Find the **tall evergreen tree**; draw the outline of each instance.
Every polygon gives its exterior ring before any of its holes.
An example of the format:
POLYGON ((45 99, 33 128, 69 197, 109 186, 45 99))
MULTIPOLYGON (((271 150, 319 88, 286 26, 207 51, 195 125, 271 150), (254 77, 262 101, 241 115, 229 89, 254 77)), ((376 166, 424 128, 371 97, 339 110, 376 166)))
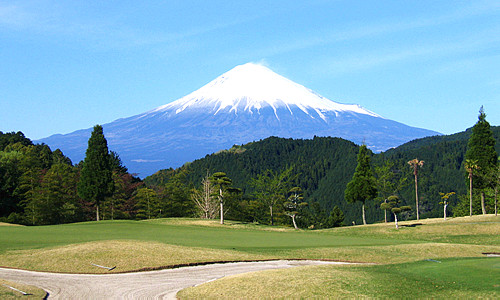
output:
POLYGON ((377 195, 377 183, 370 164, 371 159, 370 157, 371 151, 364 145, 360 145, 359 152, 357 158, 357 166, 354 174, 345 191, 345 198, 349 203, 362 202, 362 214, 363 224, 366 225, 365 210, 365 204, 366 200, 373 200, 377 195))
POLYGON ((106 196, 110 196, 113 194, 114 186, 112 175, 113 166, 112 166, 106 140, 104 136, 102 126, 95 125, 88 143, 88 147, 86 151, 86 156, 83 162, 83 167, 80 174, 80 180, 78 183, 78 195, 82 198, 94 204, 96 208, 96 220, 99 221, 99 206, 106 196))
POLYGON ((475 181, 475 186, 480 192, 482 213, 486 215, 485 200, 485 189, 491 186, 491 176, 492 170, 496 168, 498 156, 495 150, 495 141, 490 125, 486 120, 486 115, 482 106, 481 106, 477 122, 472 129, 472 134, 469 140, 465 157, 467 159, 477 161, 478 170, 476 171, 477 177, 475 181))

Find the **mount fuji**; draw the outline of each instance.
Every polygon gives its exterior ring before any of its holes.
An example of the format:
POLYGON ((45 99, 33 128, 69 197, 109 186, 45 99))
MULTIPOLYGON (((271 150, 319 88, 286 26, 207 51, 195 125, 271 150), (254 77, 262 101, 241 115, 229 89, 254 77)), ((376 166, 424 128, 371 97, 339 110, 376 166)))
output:
MULTIPOLYGON (((345 138, 359 144, 363 142, 375 152, 383 151, 417 138, 440 134, 433 131, 408 126, 382 117, 358 105, 336 103, 305 87, 275 73, 266 67, 251 63, 247 63, 236 67, 218 77, 203 87, 175 101, 144 113, 130 117, 116 120, 103 126, 109 148, 118 153, 130 171, 144 177, 164 168, 175 167, 220 150, 229 148, 235 144, 242 144, 273 136, 289 138, 311 138, 315 136, 329 136, 345 138)), ((87 142, 92 129, 85 129, 64 135, 58 134, 39 140, 53 148, 59 148, 76 163, 84 158, 87 142)))

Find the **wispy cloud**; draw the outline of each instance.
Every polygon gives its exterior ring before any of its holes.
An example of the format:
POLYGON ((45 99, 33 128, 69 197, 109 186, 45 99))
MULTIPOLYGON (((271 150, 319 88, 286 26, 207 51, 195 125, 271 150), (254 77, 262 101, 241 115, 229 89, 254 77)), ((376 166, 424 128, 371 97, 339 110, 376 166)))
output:
POLYGON ((108 16, 104 19, 96 19, 80 16, 71 18, 66 15, 67 11, 55 9, 39 9, 40 4, 29 3, 19 4, 0 4, 0 30, 7 30, 24 31, 30 33, 49 35, 68 39, 73 42, 77 41, 90 47, 103 48, 123 48, 138 47, 162 44, 167 44, 178 41, 186 40, 192 37, 203 35, 211 32, 246 23, 262 17, 262 15, 252 15, 231 20, 222 20, 210 24, 196 25, 191 24, 180 31, 158 30, 150 30, 134 27, 112 16, 108 16))
MULTIPOLYGON (((473 68, 481 67, 496 68, 496 69, 500 68, 500 55, 496 54, 494 55, 488 55, 476 57, 461 59, 454 60, 443 64, 438 67, 435 71, 437 73, 448 73, 465 72, 463 71, 470 72, 473 68), (492 62, 497 62, 493 65, 492 62)), ((492 84, 495 81, 491 81, 492 84)))
MULTIPOLYGON (((402 46, 398 48, 387 50, 386 48, 372 49, 362 52, 356 52, 346 56, 339 56, 326 58, 318 61, 312 68, 314 73, 320 73, 332 75, 339 75, 347 73, 351 73, 369 69, 392 63, 398 63, 405 60, 426 58, 424 59, 432 60, 438 57, 448 57, 447 63, 441 63, 441 67, 436 66, 436 72, 443 72, 450 71, 454 68, 463 68, 465 64, 477 64, 481 60, 472 58, 466 59, 460 58, 455 60, 449 56, 459 55, 465 53, 476 52, 498 46, 500 42, 500 27, 486 30, 468 38, 452 42, 446 42, 415 46, 411 45, 402 46)), ((495 60, 498 56, 494 55, 484 59, 495 60)))
POLYGON ((160 159, 159 160, 155 160, 139 159, 132 159, 131 161, 139 163, 151 163, 165 161, 160 159))
POLYGON ((330 44, 340 43, 346 41, 357 40, 365 38, 374 37, 403 32, 410 30, 436 26, 455 22, 483 15, 500 13, 500 1, 477 1, 445 14, 428 17, 421 17, 414 20, 397 21, 367 24, 349 29, 339 30, 324 31, 305 37, 299 37, 286 41, 282 41, 278 44, 274 43, 268 47, 264 47, 253 52, 265 57, 268 57, 330 44))

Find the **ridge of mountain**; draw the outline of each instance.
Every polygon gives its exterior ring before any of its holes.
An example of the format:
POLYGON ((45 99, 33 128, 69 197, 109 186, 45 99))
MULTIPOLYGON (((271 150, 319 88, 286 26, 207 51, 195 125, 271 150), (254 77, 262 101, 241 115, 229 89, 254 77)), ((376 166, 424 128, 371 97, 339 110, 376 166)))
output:
MULTIPOLYGON (((118 153, 130 171, 144 177, 162 169, 180 166, 193 160, 237 144, 243 144, 273 136, 288 138, 312 138, 316 136, 329 136, 345 138, 359 144, 364 143, 375 152, 383 151, 417 138, 440 134, 433 131, 408 126, 404 124, 384 118, 356 104, 341 104, 330 100, 262 66, 250 63, 238 66, 223 74, 199 89, 175 101, 141 114, 116 120, 102 126, 110 149, 118 153)), ((54 148, 59 148, 76 163, 83 159, 92 128, 88 128, 64 135, 55 135, 39 140, 54 148)))

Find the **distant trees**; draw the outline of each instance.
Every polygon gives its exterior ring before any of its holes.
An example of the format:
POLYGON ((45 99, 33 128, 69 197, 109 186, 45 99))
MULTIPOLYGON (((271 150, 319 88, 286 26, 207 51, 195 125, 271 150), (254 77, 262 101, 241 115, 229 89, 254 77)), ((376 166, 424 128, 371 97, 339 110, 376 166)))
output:
POLYGON ((195 203, 201 217, 205 219, 214 219, 219 211, 217 197, 215 196, 217 192, 215 187, 213 183, 211 182, 208 170, 206 176, 202 180, 200 189, 193 189, 192 193, 191 198, 195 203))
POLYGON ((303 192, 301 188, 299 187, 293 187, 289 192, 290 196, 289 194, 288 200, 284 203, 285 209, 285 214, 286 214, 292 218, 292 222, 295 229, 299 229, 296 222, 296 218, 301 208, 307 205, 307 202, 304 202, 303 192))
POLYGON ((439 203, 443 205, 444 215, 444 220, 448 219, 447 218, 447 207, 449 204, 449 199, 451 196, 457 194, 454 192, 449 192, 445 194, 445 193, 440 192, 441 197, 442 201, 439 203))
POLYGON ((496 170, 495 168, 492 172, 492 177, 494 184, 494 210, 495 216, 497 216, 498 210, 498 190, 500 187, 500 156, 498 159, 496 170))
MULTIPOLYGON (((486 115, 482 106, 481 106, 477 122, 472 129, 472 133, 468 142, 465 158, 470 162, 474 162, 477 176, 475 182, 475 187, 480 191, 481 201, 481 206, 482 214, 486 214, 485 199, 485 191, 488 187, 492 187, 495 180, 490 176, 497 167, 498 160, 498 156, 495 149, 495 140, 489 124, 486 120, 486 115)), ((466 168, 470 176, 472 176, 472 168, 466 168)))
POLYGON ((470 209, 470 214, 468 215, 472 216, 473 212, 473 178, 475 171, 479 169, 480 168, 477 163, 477 160, 466 159, 464 166, 464 167, 468 174, 469 182, 469 189, 470 209))
MULTIPOLYGON (((382 202, 387 203, 388 197, 397 193, 404 187, 406 186, 407 178, 403 176, 397 177, 394 168, 394 162, 390 160, 385 160, 383 165, 374 167, 377 181, 378 199, 382 202)), ((384 210, 384 222, 387 223, 387 210, 384 210)))
POLYGON ((289 190, 292 183, 292 169, 291 167, 281 172, 276 172, 269 169, 251 180, 250 184, 254 189, 254 196, 265 205, 269 208, 270 216, 270 224, 274 226, 274 217, 273 208, 279 203, 283 203, 287 192, 289 190))
POLYGON ((147 219, 156 218, 159 216, 161 208, 160 207, 160 202, 157 193, 152 189, 144 187, 138 189, 135 198, 136 202, 137 212, 136 217, 139 219, 147 219))
POLYGON ((343 222, 345 218, 344 214, 341 209, 337 206, 335 206, 331 212, 327 222, 327 227, 330 228, 334 227, 338 227, 342 226, 343 222))
POLYGON ((78 179, 78 172, 71 164, 71 160, 64 156, 60 150, 52 151, 48 146, 43 144, 35 145, 20 132, 14 133, 0 133, 0 220, 8 222, 35 225, 61 223, 78 221, 82 219, 81 208, 78 196, 76 196, 76 183, 78 179))
POLYGON ((78 180, 77 173, 71 166, 64 164, 53 164, 41 181, 40 185, 34 190, 34 195, 27 204, 28 208, 27 212, 27 216, 32 219, 34 225, 44 225, 74 222, 80 219, 81 209, 79 206, 76 188, 78 180))
POLYGON ((370 161, 371 161, 370 157, 371 151, 364 145, 360 145, 359 152, 357 158, 357 166, 354 174, 345 191, 345 198, 349 203, 362 202, 362 214, 363 224, 366 225, 365 208, 365 204, 366 200, 373 200, 377 195, 377 184, 371 168, 370 161))
POLYGON ((83 167, 80 173, 80 180, 78 184, 78 195, 82 198, 94 204, 96 211, 96 221, 99 221, 99 207, 102 201, 104 201, 105 197, 112 195, 114 190, 114 184, 112 176, 112 168, 110 156, 108 151, 107 142, 104 136, 102 126, 96 125, 93 129, 91 136, 88 142, 88 147, 86 151, 86 156, 83 162, 83 167))
POLYGON ((381 203, 381 209, 388 211, 390 211, 393 215, 394 216, 396 229, 399 229, 397 216, 399 213, 411 210, 411 206, 400 206, 401 202, 398 196, 394 195, 393 195, 389 197, 388 196, 387 202, 381 203))
POLYGON ((224 194, 228 189, 232 183, 232 181, 228 176, 227 178, 226 173, 222 172, 215 172, 210 179, 210 182, 216 186, 217 186, 218 190, 218 192, 217 196, 219 201, 220 209, 220 224, 224 224, 224 194))
MULTIPOLYGON (((200 193, 203 189, 208 170, 218 170, 231 174, 230 185, 223 185, 223 218, 267 224, 293 225, 292 217, 296 211, 295 219, 296 227, 318 229, 360 222, 362 216, 359 212, 365 203, 365 223, 385 219, 384 214, 391 216, 392 210, 380 210, 380 203, 369 201, 355 206, 347 203, 346 188, 355 171, 360 147, 339 138, 316 138, 309 140, 299 140, 272 138, 236 147, 238 151, 223 151, 185 165, 177 169, 162 170, 143 181, 129 173, 117 154, 108 150, 114 188, 114 192, 101 199, 99 205, 99 219, 133 219, 167 217, 188 217, 206 215, 193 199, 195 186, 200 193), (294 166, 289 186, 272 199, 271 205, 257 194, 264 192, 251 184, 253 179, 271 180, 270 172, 279 175, 290 167, 294 166), (302 193, 297 197, 306 199, 309 205, 296 208, 289 204, 290 187, 301 187, 302 193), (156 199, 149 199, 137 191, 143 186, 156 192, 156 199), (150 205, 158 200, 158 207, 150 205), (231 188, 234 184, 243 190, 231 188)), ((0 221, 36 225, 92 220, 97 219, 96 201, 80 197, 71 183, 78 182, 85 162, 75 165, 59 150, 52 151, 47 145, 35 145, 21 133, 0 134, 0 221), (60 196, 66 188, 66 195, 60 196)), ((472 134, 472 128, 464 132, 449 136, 439 136, 416 140, 394 149, 372 156, 368 150, 376 178, 376 186, 380 202, 387 202, 390 195, 398 195, 400 199, 399 207, 411 204, 412 197, 418 198, 419 217, 443 217, 443 199, 437 198, 440 191, 455 191, 458 197, 450 197, 446 202, 448 218, 451 210, 454 216, 470 215, 470 203, 473 199, 472 214, 482 213, 480 188, 475 184, 480 181, 481 169, 472 167, 472 192, 464 182, 464 167, 470 168, 469 162, 477 160, 465 157, 468 142, 472 134), (406 171, 408 164, 414 157, 425 157, 425 177, 422 169, 418 169, 418 191, 414 191, 412 176, 406 171)), ((496 211, 498 188, 498 164, 484 175, 484 209, 489 213, 496 211)), ((211 200, 212 208, 208 215, 215 218, 220 212, 220 187, 209 181, 211 188, 204 199, 211 200)), ((499 141, 500 127, 492 127, 493 136, 499 141)), ((398 219, 405 218, 409 214, 397 214, 398 219)), ((496 142, 497 152, 500 147, 500 143, 496 142)))
POLYGON ((419 219, 419 205, 418 186, 418 171, 419 167, 422 167, 424 163, 425 162, 416 158, 409 161, 408 162, 413 171, 414 178, 415 182, 415 187, 416 215, 418 221, 419 219))

